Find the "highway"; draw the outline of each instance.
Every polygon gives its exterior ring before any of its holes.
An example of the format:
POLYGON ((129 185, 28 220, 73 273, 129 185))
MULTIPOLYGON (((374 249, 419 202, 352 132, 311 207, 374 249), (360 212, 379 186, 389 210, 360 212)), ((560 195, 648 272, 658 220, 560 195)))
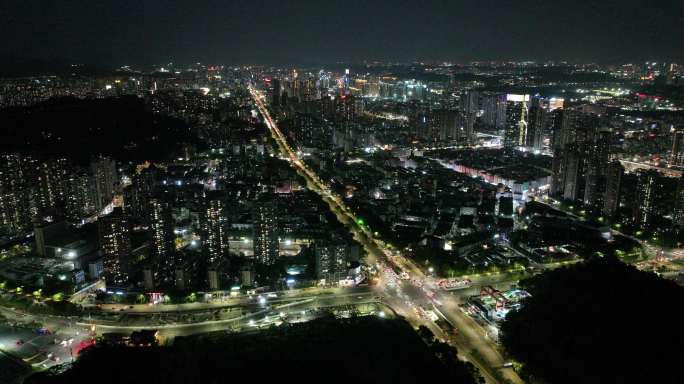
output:
POLYGON ((340 197, 332 193, 329 186, 307 167, 288 143, 286 138, 272 118, 264 102, 265 95, 250 85, 249 90, 253 100, 266 125, 284 157, 289 158, 291 166, 306 180, 308 188, 321 196, 341 223, 345 225, 367 252, 367 261, 369 265, 379 264, 386 266, 382 269, 384 275, 390 275, 391 269, 386 265, 392 265, 410 274, 412 282, 424 288, 418 289, 406 284, 394 284, 395 288, 386 292, 394 292, 394 303, 393 308, 400 314, 408 313, 407 319, 417 326, 423 322, 410 315, 415 306, 425 306, 435 302, 442 303, 441 311, 454 324, 458 327, 459 335, 453 342, 458 349, 461 356, 479 367, 488 382, 497 383, 507 381, 514 383, 523 383, 518 375, 511 369, 502 369, 505 362, 495 343, 488 339, 484 330, 462 311, 453 297, 436 289, 433 279, 427 276, 411 261, 405 258, 398 252, 387 248, 383 242, 375 237, 367 227, 363 225, 353 213, 343 202, 340 197), (429 298, 429 294, 434 294, 434 299, 429 298))

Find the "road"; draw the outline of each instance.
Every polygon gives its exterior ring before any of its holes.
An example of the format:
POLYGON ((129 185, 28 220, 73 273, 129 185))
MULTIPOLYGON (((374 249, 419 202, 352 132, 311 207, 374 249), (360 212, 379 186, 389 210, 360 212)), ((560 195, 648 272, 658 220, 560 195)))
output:
MULTIPOLYGON (((289 159, 291 166, 306 180, 308 188, 321 196, 341 223, 345 225, 366 251, 368 265, 379 263, 386 265, 392 265, 410 274, 411 280, 427 289, 408 289, 395 284, 396 301, 400 306, 397 311, 410 313, 411 309, 406 310, 401 303, 405 302, 407 307, 414 307, 435 301, 427 296, 432 292, 443 305, 442 312, 459 327, 460 336, 454 343, 462 356, 480 368, 488 382, 498 383, 506 380, 513 383, 523 383, 514 370, 501 368, 505 362, 494 342, 488 339, 484 330, 461 310, 451 297, 438 291, 431 278, 427 276, 412 261, 405 258, 399 253, 390 249, 365 226, 343 202, 339 196, 331 192, 330 187, 305 165, 288 143, 286 138, 273 120, 264 102, 265 95, 250 85, 249 91, 258 110, 284 157, 289 159)), ((406 318, 415 325, 423 324, 412 316, 406 318)), ((388 274, 389 270, 382 273, 388 274)))

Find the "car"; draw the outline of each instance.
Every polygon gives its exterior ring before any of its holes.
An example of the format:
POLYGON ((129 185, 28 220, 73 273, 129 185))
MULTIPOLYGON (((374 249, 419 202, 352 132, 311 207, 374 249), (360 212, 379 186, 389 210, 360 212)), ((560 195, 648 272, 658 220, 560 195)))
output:
POLYGON ((509 368, 513 367, 513 363, 511 362, 507 362, 503 364, 504 369, 505 368, 509 368))
POLYGON ((16 341, 16 345, 19 346, 21 346, 25 344, 25 341, 21 339, 19 339, 16 341))

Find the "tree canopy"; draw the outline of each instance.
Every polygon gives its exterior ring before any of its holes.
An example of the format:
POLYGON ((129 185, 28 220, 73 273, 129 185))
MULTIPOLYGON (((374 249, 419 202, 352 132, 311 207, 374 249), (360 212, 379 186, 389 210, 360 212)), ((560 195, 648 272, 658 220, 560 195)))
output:
POLYGON ((684 289, 673 282, 661 278, 653 273, 643 272, 612 257, 601 258, 595 257, 583 263, 547 272, 521 282, 521 286, 532 294, 524 301, 521 309, 508 315, 502 326, 501 340, 509 353, 523 364, 523 373, 539 380, 552 383, 655 383, 676 382, 681 376, 680 362, 684 345, 684 339, 681 327, 680 307, 684 301, 684 289))

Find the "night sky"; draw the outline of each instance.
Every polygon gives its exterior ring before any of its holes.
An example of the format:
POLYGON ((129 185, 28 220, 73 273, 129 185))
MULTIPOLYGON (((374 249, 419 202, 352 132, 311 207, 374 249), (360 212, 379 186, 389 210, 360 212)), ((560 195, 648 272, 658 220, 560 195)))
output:
POLYGON ((448 60, 456 62, 497 59, 564 59, 573 61, 620 62, 650 59, 684 61, 684 1, 598 0, 594 1, 556 0, 382 1, 268 1, 264 0, 238 1, 125 0, 99 1, 5 0, 0 3, 0 55, 113 65, 165 63, 171 61, 182 63, 196 62, 248 64, 321 63, 369 60, 448 60))

